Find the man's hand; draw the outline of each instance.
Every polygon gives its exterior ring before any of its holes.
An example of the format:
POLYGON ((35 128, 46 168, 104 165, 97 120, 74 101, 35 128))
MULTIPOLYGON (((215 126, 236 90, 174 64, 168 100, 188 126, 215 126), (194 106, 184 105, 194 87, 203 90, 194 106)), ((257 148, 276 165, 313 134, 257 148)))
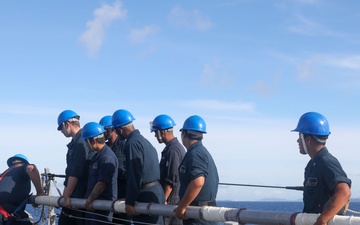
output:
POLYGON ((186 210, 186 206, 185 208, 181 207, 177 207, 174 211, 176 215, 177 218, 183 220, 189 219, 185 216, 186 210))
POLYGON ((324 222, 321 215, 320 215, 317 220, 314 224, 315 225, 327 225, 327 222, 324 222))
POLYGON ((94 211, 94 210, 92 206, 92 202, 87 200, 86 199, 85 208, 86 210, 90 211, 94 211))
POLYGON ((71 201, 69 197, 64 197, 63 199, 63 203, 62 207, 70 208, 71 206, 71 201))
MULTIPOLYGON (((36 194, 36 196, 46 196, 46 193, 42 191, 41 192, 36 194)), ((33 207, 36 208, 40 206, 36 204, 32 204, 33 207)))
POLYGON ((138 215, 140 214, 137 214, 134 208, 134 206, 126 204, 125 209, 125 210, 128 215, 132 217, 138 215))

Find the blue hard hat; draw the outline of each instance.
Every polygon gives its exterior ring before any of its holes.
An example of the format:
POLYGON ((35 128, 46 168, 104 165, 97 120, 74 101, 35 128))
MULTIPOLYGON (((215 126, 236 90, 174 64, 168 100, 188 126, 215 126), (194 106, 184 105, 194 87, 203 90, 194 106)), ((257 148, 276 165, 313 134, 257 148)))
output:
POLYGON ((135 119, 132 114, 128 111, 123 109, 118 109, 120 110, 115 111, 112 116, 112 124, 114 127, 115 128, 123 126, 130 123, 135 120, 135 119))
POLYGON ((82 136, 84 140, 95 137, 105 132, 104 127, 98 123, 94 122, 90 122, 86 124, 85 124, 82 130, 82 136))
POLYGON ((308 112, 304 114, 303 114, 300 118, 296 128, 291 131, 294 131, 306 134, 315 135, 326 136, 330 135, 330 131, 329 124, 327 120, 322 114, 315 112, 308 112))
POLYGON ((176 125, 174 121, 170 116, 163 114, 158 116, 153 120, 153 121, 151 125, 151 132, 159 130, 166 130, 175 126, 176 125))
POLYGON ((113 128, 112 121, 112 116, 108 115, 106 116, 104 116, 99 122, 100 126, 101 125, 105 128, 111 128, 109 129, 113 128))
POLYGON ((9 168, 10 167, 12 166, 12 162, 16 160, 19 160, 23 162, 24 163, 29 164, 28 160, 26 156, 22 154, 15 154, 15 155, 11 157, 7 160, 7 164, 9 168))
POLYGON ((197 131, 202 133, 206 133, 206 124, 204 120, 199 116, 197 115, 193 115, 186 119, 183 126, 180 130, 180 131, 184 130, 188 130, 197 131))
POLYGON ((64 110, 64 111, 60 113, 57 120, 58 124, 58 126, 57 130, 61 130, 62 128, 62 124, 68 120, 75 117, 81 118, 80 117, 78 114, 71 110, 64 110))

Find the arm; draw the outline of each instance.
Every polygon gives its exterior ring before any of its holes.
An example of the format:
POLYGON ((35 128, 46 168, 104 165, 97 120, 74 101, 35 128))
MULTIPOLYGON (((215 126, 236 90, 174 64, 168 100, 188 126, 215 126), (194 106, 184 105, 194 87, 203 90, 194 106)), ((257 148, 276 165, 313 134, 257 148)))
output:
POLYGON ((167 199, 168 201, 169 196, 171 193, 173 189, 171 185, 165 184, 164 191, 165 200, 165 204, 167 204, 167 199))
POLYGON ((71 202, 70 201, 70 196, 75 188, 79 178, 71 176, 68 178, 68 182, 67 185, 64 189, 63 194, 64 201, 63 203, 63 207, 70 207, 71 202))
POLYGON ((324 209, 320 216, 318 218, 315 224, 316 225, 323 225, 327 224, 329 220, 339 212, 348 202, 351 195, 351 191, 347 183, 337 183, 334 189, 334 193, 333 195, 326 204, 324 209))
POLYGON ((38 196, 41 195, 45 195, 45 194, 42 188, 40 180, 40 175, 38 170, 36 166, 32 164, 30 164, 26 167, 26 171, 32 182, 35 187, 38 196))
POLYGON ((84 175, 85 171, 86 159, 86 151, 84 146, 83 143, 78 143, 73 147, 74 151, 74 154, 69 161, 67 168, 68 172, 65 174, 68 176, 67 181, 66 187, 64 188, 63 195, 63 207, 71 207, 71 204, 70 197, 77 186, 79 181, 84 175))
POLYGON ((175 212, 176 212, 176 217, 178 217, 180 219, 188 219, 185 217, 186 207, 190 205, 190 204, 197 196, 200 192, 205 182, 205 177, 201 176, 200 176, 191 181, 188 186, 182 199, 181 199, 175 212))
POLYGON ((92 206, 92 202, 100 196, 106 188, 107 186, 105 182, 97 182, 95 186, 92 190, 92 191, 89 196, 86 200, 85 207, 88 210, 93 210, 92 206))
POLYGON ((143 159, 143 153, 142 146, 141 148, 137 142, 129 144, 125 154, 126 156, 126 183, 127 189, 125 203, 125 210, 128 215, 133 216, 137 215, 134 208, 135 202, 141 189, 141 181, 142 171, 138 168, 142 168, 144 164, 143 159))
POLYGON ((182 159, 181 150, 177 147, 179 146, 170 146, 169 148, 167 157, 168 157, 166 165, 165 182, 163 189, 164 188, 165 203, 167 204, 167 202, 173 190, 175 185, 177 185, 179 178, 179 174, 178 169, 181 163, 182 159))

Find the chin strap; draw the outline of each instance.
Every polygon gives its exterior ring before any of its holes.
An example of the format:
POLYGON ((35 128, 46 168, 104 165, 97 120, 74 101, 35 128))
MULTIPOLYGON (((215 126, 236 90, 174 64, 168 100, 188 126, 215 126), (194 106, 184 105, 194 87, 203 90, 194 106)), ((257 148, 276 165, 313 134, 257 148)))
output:
POLYGON ((157 134, 157 136, 159 143, 163 143, 163 141, 161 136, 161 132, 162 131, 159 130, 155 131, 157 134))
POLYGON ((308 153, 308 151, 306 146, 304 137, 303 133, 298 134, 300 135, 300 137, 304 151, 307 155, 308 153))

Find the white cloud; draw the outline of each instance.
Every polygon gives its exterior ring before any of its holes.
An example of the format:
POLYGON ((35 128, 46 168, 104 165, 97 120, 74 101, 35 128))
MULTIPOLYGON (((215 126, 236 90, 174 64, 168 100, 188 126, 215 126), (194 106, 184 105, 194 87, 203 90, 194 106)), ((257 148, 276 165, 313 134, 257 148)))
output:
MULTIPOLYGON (((317 76, 321 75, 316 72, 320 67, 327 70, 332 70, 336 69, 354 71, 360 71, 360 55, 339 56, 331 55, 319 54, 313 56, 308 59, 302 64, 301 64, 299 68, 300 74, 299 73, 301 79, 317 76)), ((359 74, 357 73, 353 73, 345 72, 340 74, 342 78, 346 74, 359 74)), ((330 72, 326 74, 331 74, 330 72)))
POLYGON ((31 106, 29 106, 24 103, 21 105, 2 103, 2 108, 0 109, 0 113, 4 113, 12 115, 21 115, 40 116, 58 113, 60 113, 54 109, 41 107, 31 106))
POLYGON ((332 65, 343 68, 347 69, 356 70, 360 70, 360 55, 352 55, 354 56, 340 57, 342 58, 336 57, 337 58, 331 57, 328 58, 326 62, 328 65, 332 65))
POLYGON ((302 63, 300 63, 298 68, 299 74, 298 76, 299 80, 307 82, 311 79, 311 85, 326 85, 326 87, 335 90, 341 90, 343 94, 348 94, 355 93, 359 92, 360 78, 359 74, 360 68, 360 55, 351 55, 345 56, 333 55, 319 54, 308 58, 302 63))
POLYGON ((230 111, 248 111, 246 112, 254 111, 255 105, 254 103, 231 102, 223 102, 216 100, 202 99, 204 100, 197 100, 185 101, 181 103, 182 106, 186 106, 186 107, 202 109, 209 110, 230 111))
POLYGON ((100 8, 96 9, 93 14, 94 18, 86 24, 88 29, 81 35, 79 39, 81 43, 85 45, 87 51, 90 56, 95 56, 101 47, 104 41, 105 33, 106 28, 110 26, 114 20, 126 17, 127 11, 123 9, 120 1, 115 1, 113 5, 102 4, 100 8))
POLYGON ((218 88, 222 88, 227 90, 232 87, 236 84, 236 77, 234 76, 230 76, 226 70, 227 69, 223 69, 222 65, 217 62, 213 62, 215 63, 209 63, 204 65, 204 68, 200 77, 200 84, 204 86, 213 86, 218 88))
POLYGON ((297 23, 288 27, 288 30, 292 32, 310 36, 328 36, 341 37, 345 35, 338 33, 337 33, 318 23, 317 23, 301 14, 297 14, 295 17, 297 23))
POLYGON ((168 17, 168 19, 169 23, 175 26, 193 28, 200 31, 204 31, 210 29, 213 25, 210 19, 197 10, 187 11, 178 6, 175 6, 171 11, 168 17))
POLYGON ((130 42, 135 43, 139 43, 145 41, 145 39, 152 35, 153 35, 158 31, 158 27, 157 27, 153 25, 148 25, 150 26, 145 26, 144 28, 138 29, 133 29, 130 31, 129 38, 130 42))
POLYGON ((309 5, 319 4, 319 0, 294 0, 294 2, 301 4, 311 4, 309 5))

